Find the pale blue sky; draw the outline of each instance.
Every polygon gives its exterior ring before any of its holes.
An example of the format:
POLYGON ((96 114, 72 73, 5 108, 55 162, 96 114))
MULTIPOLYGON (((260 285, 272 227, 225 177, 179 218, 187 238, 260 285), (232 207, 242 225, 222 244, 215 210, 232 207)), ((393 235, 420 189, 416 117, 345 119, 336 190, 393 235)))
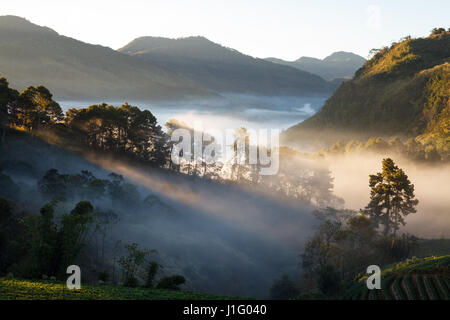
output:
POLYGON ((180 0, 176 1, 120 0, 82 0, 72 1, 50 0, 14 0, 0 3, 0 15, 12 14, 24 17, 37 24, 48 26, 63 35, 75 38, 90 43, 102 45, 117 49, 137 37, 146 35, 176 38, 194 35, 202 35, 213 41, 256 57, 276 57, 288 60, 294 60, 301 56, 310 56, 322 58, 335 51, 351 51, 366 57, 371 48, 378 48, 407 35, 415 36, 426 36, 432 28, 438 26, 449 27, 450 15, 450 0, 406 0, 376 1, 320 0, 308 1, 280 0, 276 1, 266 0, 226 0, 222 1, 180 0))

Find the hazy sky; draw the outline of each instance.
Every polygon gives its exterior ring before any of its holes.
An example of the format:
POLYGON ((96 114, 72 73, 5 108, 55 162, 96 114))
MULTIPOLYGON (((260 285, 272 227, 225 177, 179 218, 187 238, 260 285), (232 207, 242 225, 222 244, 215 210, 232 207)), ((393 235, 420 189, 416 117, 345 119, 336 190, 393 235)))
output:
POLYGON ((69 1, 53 0, 20 0, 8 1, 2 0, 0 7, 0 15, 12 14, 24 17, 37 24, 48 26, 63 35, 68 36, 90 43, 99 44, 117 49, 123 46, 135 38, 146 35, 176 38, 194 35, 202 35, 213 41, 256 57, 277 57, 288 60, 293 60, 303 56, 324 57, 335 51, 351 51, 366 57, 370 49, 384 46, 407 35, 416 36, 426 36, 434 26, 450 27, 450 0, 410 0, 380 1, 316 0, 312 1, 288 0, 220 0, 180 0, 176 1, 168 0, 157 1, 141 0, 76 0, 69 1))

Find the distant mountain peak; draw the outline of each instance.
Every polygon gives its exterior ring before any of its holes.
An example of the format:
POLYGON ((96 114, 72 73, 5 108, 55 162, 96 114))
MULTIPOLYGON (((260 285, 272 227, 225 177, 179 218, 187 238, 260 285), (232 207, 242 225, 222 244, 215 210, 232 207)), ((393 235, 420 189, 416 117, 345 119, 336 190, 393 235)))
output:
POLYGON ((351 52, 339 51, 333 53, 322 60, 323 61, 334 61, 338 62, 339 61, 352 61, 350 60, 358 61, 363 63, 365 62, 365 58, 356 54, 355 54, 351 52))
POLYGON ((300 62, 298 63, 305 62, 319 62, 323 60, 317 58, 305 56, 303 56, 293 62, 300 62))
POLYGON ((352 78, 356 70, 357 70, 367 61, 362 57, 354 53, 342 51, 335 52, 323 59, 319 59, 317 58, 304 56, 294 61, 286 61, 274 58, 267 58, 266 60, 276 63, 287 65, 301 70, 316 74, 329 81, 337 79, 344 79, 352 78))
POLYGON ((358 61, 362 61, 360 62, 364 63, 366 59, 356 54, 351 52, 341 51, 336 51, 338 52, 334 52, 328 56, 323 59, 314 58, 314 57, 303 56, 293 62, 309 62, 307 63, 314 62, 329 62, 348 61, 353 60, 358 61))
POLYGON ((58 36, 57 32, 47 27, 38 25, 33 23, 26 19, 18 16, 10 15, 6 15, 4 16, 0 16, 0 28, 5 29, 12 29, 16 32, 31 32, 50 33, 58 36))
POLYGON ((214 91, 225 92, 263 93, 267 95, 288 94, 292 95, 311 94, 328 94, 332 89, 329 84, 318 76, 303 71, 297 70, 252 57, 233 49, 214 42, 202 36, 192 36, 174 39, 157 37, 139 37, 117 51, 133 56, 136 56, 152 63, 175 71, 214 91))
POLYGON ((193 55, 199 54, 201 55, 205 53, 205 49, 209 54, 213 53, 211 51, 217 52, 226 49, 230 52, 237 52, 236 50, 225 47, 202 36, 192 36, 176 38, 171 38, 148 36, 144 36, 135 39, 128 44, 117 50, 120 52, 133 55, 149 53, 153 51, 166 50, 170 48, 172 53, 183 51, 184 53, 189 52, 193 55))

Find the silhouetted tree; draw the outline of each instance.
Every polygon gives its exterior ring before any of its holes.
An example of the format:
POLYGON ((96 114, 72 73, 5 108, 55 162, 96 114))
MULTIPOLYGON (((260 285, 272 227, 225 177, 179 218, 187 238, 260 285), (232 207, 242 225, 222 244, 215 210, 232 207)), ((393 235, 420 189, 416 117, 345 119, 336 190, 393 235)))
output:
POLYGON ((61 231, 60 231, 62 258, 62 266, 68 266, 75 263, 75 259, 78 257, 82 250, 87 244, 90 232, 94 230, 94 223, 96 214, 94 213, 94 209, 92 205, 89 201, 80 201, 70 213, 62 215, 61 222, 61 231))
POLYGON ((180 275, 172 275, 174 276, 169 276, 164 278, 159 281, 156 287, 158 289, 176 290, 180 290, 179 286, 185 283, 185 281, 186 281, 184 277, 180 275))
POLYGON ((127 251, 127 255, 120 258, 118 262, 121 267, 123 271, 124 286, 133 287, 138 286, 138 273, 139 269, 145 262, 146 258, 151 251, 144 249, 139 249, 137 242, 132 244, 124 245, 127 251))
POLYGON ((318 286, 320 291, 328 297, 332 297, 338 294, 342 289, 342 280, 339 272, 332 264, 328 264, 321 267, 318 271, 318 286))
POLYGON ((377 225, 382 224, 386 235, 393 233, 394 239, 400 226, 405 224, 404 217, 411 213, 415 213, 418 202, 414 194, 414 186, 409 180, 403 170, 396 166, 392 159, 387 158, 382 160, 382 172, 369 176, 369 185, 371 189, 370 202, 366 207, 366 211, 377 225))
POLYGON ((433 28, 431 32, 432 35, 436 35, 445 33, 446 32, 445 28, 439 27, 441 28, 433 28))
POLYGON ((271 287, 270 292, 270 298, 272 299, 281 300, 285 300, 290 299, 296 297, 299 293, 299 291, 292 280, 290 279, 289 275, 285 274, 281 276, 281 278, 274 281, 271 287))
POLYGON ((9 84, 5 78, 0 77, 0 142, 4 142, 5 140, 8 124, 12 124, 16 122, 16 115, 17 111, 16 109, 18 97, 19 94, 16 90, 9 88, 9 84))
POLYGON ((156 262, 155 261, 151 261, 148 266, 146 272, 146 277, 145 282, 146 280, 144 287, 147 288, 153 288, 155 278, 161 266, 156 262))

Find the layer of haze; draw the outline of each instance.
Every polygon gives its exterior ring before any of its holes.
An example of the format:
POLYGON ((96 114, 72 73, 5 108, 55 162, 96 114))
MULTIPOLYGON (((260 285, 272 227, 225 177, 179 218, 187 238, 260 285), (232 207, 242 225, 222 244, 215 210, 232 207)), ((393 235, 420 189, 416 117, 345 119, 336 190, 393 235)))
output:
MULTIPOLYGON (((417 198, 419 199, 418 212, 406 218, 407 225, 401 229, 419 236, 430 238, 443 237, 450 237, 450 216, 449 212, 450 204, 448 180, 450 182, 450 166, 432 166, 419 164, 388 154, 383 155, 370 153, 363 155, 353 155, 342 157, 333 157, 327 161, 323 161, 322 165, 328 166, 334 178, 334 191, 335 195, 344 199, 346 208, 357 210, 364 208, 368 204, 370 191, 368 184, 369 175, 381 171, 381 162, 384 157, 392 157, 398 166, 405 171, 414 185, 417 198)), ((207 100, 187 105, 172 104, 164 105, 140 106, 150 110, 156 115, 161 125, 172 118, 182 121, 192 127, 195 121, 201 120, 205 129, 213 127, 221 130, 238 128, 243 126, 249 129, 268 128, 277 128, 282 130, 293 124, 298 122, 311 115, 321 106, 325 98, 263 98, 255 96, 245 96, 241 95, 228 102, 207 100)), ((63 107, 76 106, 81 104, 74 102, 62 102, 63 107)))
MULTIPOLYGON (((162 127, 169 119, 175 119, 183 122, 189 126, 194 128, 194 123, 199 120, 202 124, 204 129, 216 129, 223 130, 244 127, 248 129, 278 129, 283 130, 302 121, 315 113, 323 104, 327 97, 268 97, 255 95, 229 94, 223 99, 207 99, 183 103, 177 102, 157 102, 150 104, 147 102, 135 102, 129 101, 132 105, 136 105, 140 108, 150 110, 156 117, 159 123, 162 127)), ((86 107, 100 102, 59 101, 64 111, 70 108, 77 108, 86 107)), ((120 106, 123 102, 108 101, 111 105, 120 106)))
MULTIPOLYGON (((108 237, 109 253, 115 241, 120 239, 125 243, 137 242, 142 247, 159 250, 158 259, 165 267, 166 274, 182 273, 188 280, 185 289, 236 296, 267 297, 272 281, 285 272, 298 279, 300 271, 300 255, 305 241, 316 230, 317 224, 311 214, 314 208, 311 204, 282 196, 276 193, 265 193, 258 189, 235 185, 224 185, 213 181, 152 169, 143 169, 99 156, 89 156, 85 159, 63 150, 46 145, 36 139, 23 140, 7 137, 8 143, 0 154, 0 160, 5 172, 21 185, 24 198, 22 206, 35 212, 46 201, 36 189, 37 181, 49 168, 56 168, 62 173, 78 173, 82 170, 89 170, 102 179, 111 171, 121 174, 129 181, 139 186, 141 201, 126 206, 116 204, 108 197, 93 200, 94 206, 117 213, 120 219, 108 237), (149 195, 154 199, 149 202, 141 200, 149 195)), ((407 226, 401 229, 416 235, 431 238, 450 236, 450 218, 447 211, 450 206, 448 182, 450 177, 450 167, 435 167, 421 166, 393 157, 397 164, 404 169, 415 186, 417 197, 420 201, 418 212, 406 218, 407 226)), ((313 161, 318 166, 329 166, 334 179, 334 193, 345 200, 345 207, 357 210, 367 204, 369 195, 368 176, 381 170, 381 156, 367 155, 328 159, 332 161, 313 161)), ((302 170, 308 163, 300 159, 292 168, 296 171, 302 170)), ((65 204, 63 212, 68 212, 78 199, 65 204)))
POLYGON ((275 1, 238 0, 220 1, 182 0, 154 1, 137 0, 121 1, 97 1, 18 0, 1 2, 0 15, 16 15, 56 30, 63 35, 75 38, 85 42, 107 46, 116 50, 139 36, 159 36, 173 38, 201 35, 213 41, 256 57, 276 57, 288 60, 294 60, 302 56, 322 58, 336 51, 350 51, 367 58, 370 49, 381 47, 408 34, 414 37, 427 35, 432 28, 448 24, 449 1, 436 0, 424 1, 416 0, 380 1, 340 1, 326 0, 310 2, 293 0, 275 1))
MULTIPOLYGON (((112 211, 120 217, 107 238, 105 262, 111 263, 114 244, 119 239, 125 244, 135 242, 144 248, 158 250, 157 261, 164 265, 164 275, 181 274, 188 279, 184 289, 235 296, 267 298, 273 280, 285 272, 299 278, 299 256, 305 240, 311 233, 317 223, 311 214, 312 205, 300 204, 294 200, 269 197, 235 185, 224 185, 216 182, 149 168, 143 169, 99 156, 87 156, 88 161, 67 151, 48 145, 36 139, 7 137, 8 144, 0 149, 0 163, 5 173, 21 186, 18 202, 28 212, 36 212, 47 201, 37 189, 37 182, 50 168, 57 168, 61 174, 78 173, 82 170, 90 170, 96 177, 104 179, 111 170, 123 175, 127 181, 138 186, 140 201, 121 203, 107 196, 91 199, 95 207, 105 211, 112 211)), ((81 198, 68 199, 59 209, 60 213, 69 212, 81 198)))
MULTIPOLYGON (((395 156, 391 156, 397 165, 404 170, 415 187, 415 194, 419 202, 416 213, 411 213, 405 220, 407 225, 400 230, 422 237, 431 238, 450 237, 450 188, 448 183, 450 179, 450 165, 441 165, 431 166, 412 162, 395 156)), ((381 160, 390 155, 377 155, 376 154, 354 155, 342 157, 334 157, 330 159, 330 169, 334 178, 334 193, 345 200, 345 206, 350 209, 358 210, 368 205, 370 193, 369 184, 369 174, 374 174, 381 171, 381 160)))

